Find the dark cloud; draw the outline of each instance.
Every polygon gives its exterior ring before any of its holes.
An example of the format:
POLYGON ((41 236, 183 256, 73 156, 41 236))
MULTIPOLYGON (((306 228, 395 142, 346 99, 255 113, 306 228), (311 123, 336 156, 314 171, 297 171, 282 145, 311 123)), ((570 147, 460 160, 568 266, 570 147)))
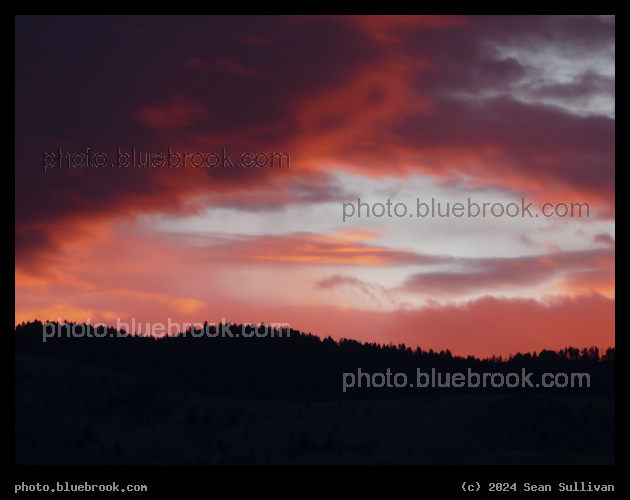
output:
POLYGON ((513 288, 513 289, 545 284, 556 278, 565 280, 573 274, 589 272, 600 277, 600 282, 610 282, 612 271, 614 267, 614 251, 607 249, 569 252, 557 252, 550 254, 526 257, 508 258, 461 259, 455 262, 456 271, 419 273, 411 275, 399 289, 406 291, 439 295, 458 295, 513 288))
POLYGON ((613 246, 614 248, 615 244, 615 239, 607 233, 602 233, 594 236, 594 242, 598 243, 602 243, 606 245, 613 246))
MULTIPOLYGON (((607 207, 606 216, 614 215, 615 121, 601 116, 583 117, 561 109, 519 101, 509 92, 533 70, 517 57, 500 58, 497 47, 508 46, 532 51, 550 48, 572 57, 614 47, 614 22, 597 17, 561 16, 420 17, 214 16, 127 16, 32 16, 16 18, 15 99, 16 249, 36 245, 28 230, 51 231, 51 224, 154 212, 185 213, 194 196, 224 206, 276 210, 279 198, 289 203, 314 203, 338 199, 344 190, 329 179, 330 166, 372 177, 429 174, 458 180, 472 177, 513 190, 520 179, 531 189, 537 181, 539 194, 549 187, 587 195, 607 207), (177 171, 70 170, 42 172, 42 154, 56 151, 81 152, 89 148, 113 158, 117 149, 162 153, 169 147, 182 152, 220 152, 226 146, 237 156, 244 152, 285 152, 291 154, 292 168, 272 173, 267 169, 212 168, 193 173, 177 171)), ((570 103, 612 88, 610 78, 590 72, 564 89, 551 84, 530 89, 531 96, 559 97, 570 103)), ((50 245, 54 234, 39 236, 41 245, 50 245)))

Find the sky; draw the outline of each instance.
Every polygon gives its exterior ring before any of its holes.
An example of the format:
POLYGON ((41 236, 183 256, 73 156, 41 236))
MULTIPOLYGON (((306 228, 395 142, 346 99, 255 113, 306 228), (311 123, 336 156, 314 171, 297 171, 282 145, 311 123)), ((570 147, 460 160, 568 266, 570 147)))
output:
POLYGON ((120 323, 251 322, 283 323, 316 335, 450 351, 455 355, 486 356, 595 345, 604 348, 615 345, 615 16, 97 16, 21 16, 15 22, 15 323, 32 320, 120 323), (418 203, 441 205, 500 204, 485 216, 418 217, 418 203), (189 154, 186 166, 118 166, 119 153, 134 154, 143 163, 148 155, 189 154), (588 214, 545 217, 540 209, 545 202, 558 209, 588 203, 588 214), (264 162, 274 153, 285 155, 286 164, 244 167, 242 160, 264 162), (105 167, 78 166, 89 150, 92 164, 106 157, 105 167), (501 207, 517 207, 519 214, 496 216, 501 207), (59 153, 76 154, 71 166, 59 153))

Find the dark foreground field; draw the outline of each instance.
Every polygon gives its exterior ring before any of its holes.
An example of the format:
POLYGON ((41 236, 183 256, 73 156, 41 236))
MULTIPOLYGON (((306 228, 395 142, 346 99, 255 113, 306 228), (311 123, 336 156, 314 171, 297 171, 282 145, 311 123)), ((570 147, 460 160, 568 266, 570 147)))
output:
POLYGON ((15 460, 17 464, 237 464, 316 463, 363 464, 614 464, 614 397, 580 393, 509 393, 435 394, 379 399, 349 399, 339 390, 335 398, 305 401, 256 398, 231 398, 172 388, 162 382, 80 362, 21 353, 15 353, 15 460))

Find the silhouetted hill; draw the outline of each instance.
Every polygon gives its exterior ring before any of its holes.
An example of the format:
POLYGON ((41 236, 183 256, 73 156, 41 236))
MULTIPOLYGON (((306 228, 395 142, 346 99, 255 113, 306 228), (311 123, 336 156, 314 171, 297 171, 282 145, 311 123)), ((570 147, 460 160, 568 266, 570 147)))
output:
POLYGON ((103 337, 51 337, 42 342, 42 323, 35 322, 17 326, 15 333, 15 461, 21 464, 239 464, 243 463, 524 464, 614 464, 614 348, 601 355, 595 348, 579 350, 575 348, 483 360, 398 346, 384 346, 347 340, 339 342, 293 331, 290 337, 236 338, 182 336, 159 339, 132 336, 118 337, 113 329, 100 331, 103 337), (418 367, 448 372, 484 371, 504 374, 526 370, 535 373, 588 372, 591 378, 591 388, 404 388, 386 387, 342 390, 342 374, 360 369, 365 372, 403 372, 412 377, 418 367))
MULTIPOLYGON (((330 399, 407 397, 421 393, 454 393, 519 391, 519 387, 448 387, 404 388, 364 386, 342 391, 343 373, 353 373, 357 377, 359 368, 368 373, 405 373, 410 384, 416 377, 418 367, 425 373, 435 368, 436 373, 467 373, 469 369, 476 373, 532 373, 531 381, 539 380, 543 373, 589 373, 591 387, 521 388, 527 392, 538 391, 548 393, 567 391, 612 396, 614 392, 614 347, 601 357, 596 347, 580 349, 569 347, 558 352, 546 350, 536 354, 517 354, 509 359, 495 358, 481 360, 470 356, 466 358, 453 356, 449 351, 436 352, 410 348, 403 345, 378 345, 349 340, 335 341, 329 337, 323 340, 316 336, 292 330, 290 336, 279 337, 276 330, 273 336, 247 338, 182 334, 172 337, 156 338, 127 335, 112 328, 98 332, 88 325, 62 324, 60 335, 43 340, 41 323, 37 321, 15 327, 16 352, 76 361, 114 370, 143 379, 164 383, 170 387, 234 398, 266 398, 311 400, 330 399), (82 338, 67 334, 73 327, 75 332, 86 331, 82 338)), ((236 325, 232 331, 241 331, 241 325, 236 325)))

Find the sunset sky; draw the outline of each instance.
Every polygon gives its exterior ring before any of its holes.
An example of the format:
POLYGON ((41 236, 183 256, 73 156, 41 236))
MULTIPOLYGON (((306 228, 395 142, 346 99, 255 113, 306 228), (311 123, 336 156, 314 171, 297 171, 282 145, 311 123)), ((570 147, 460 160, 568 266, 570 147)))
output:
POLYGON ((168 322, 280 322, 316 335, 450 351, 457 355, 489 356, 570 346, 615 346, 615 18, 611 16, 435 16, 71 17, 16 17, 15 174, 15 322, 65 319, 76 322, 168 322), (243 153, 288 153, 289 167, 111 168, 118 148, 124 153, 218 153, 225 147, 235 164, 243 153), (543 203, 589 203, 590 217, 416 217, 417 199, 443 203, 530 203, 535 214, 543 203), (413 216, 343 218, 343 204, 358 201, 404 203, 413 216), (43 168, 45 154, 59 151, 70 153, 107 153, 107 167, 43 168))

